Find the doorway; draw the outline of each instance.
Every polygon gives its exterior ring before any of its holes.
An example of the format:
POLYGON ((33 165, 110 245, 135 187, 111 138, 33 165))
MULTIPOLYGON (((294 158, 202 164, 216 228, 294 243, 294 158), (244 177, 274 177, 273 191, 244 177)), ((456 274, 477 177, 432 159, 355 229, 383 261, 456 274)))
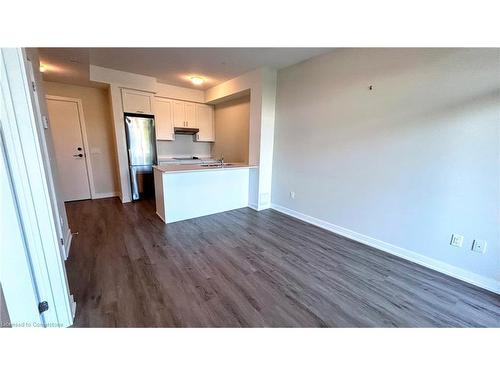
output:
POLYGON ((64 201, 71 201, 88 199, 92 199, 93 191, 93 181, 89 150, 81 100, 76 98, 71 98, 46 95, 51 131, 55 151, 56 161, 61 190, 64 201))

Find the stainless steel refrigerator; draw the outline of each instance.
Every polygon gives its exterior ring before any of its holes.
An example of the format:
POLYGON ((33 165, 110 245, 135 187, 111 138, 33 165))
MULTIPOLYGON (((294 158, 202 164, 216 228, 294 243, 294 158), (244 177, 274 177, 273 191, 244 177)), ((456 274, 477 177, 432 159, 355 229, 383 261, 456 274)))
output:
POLYGON ((132 201, 154 196, 154 183, 152 166, 156 163, 156 149, 154 117, 146 115, 138 115, 125 113, 125 125, 127 142, 131 189, 132 201))

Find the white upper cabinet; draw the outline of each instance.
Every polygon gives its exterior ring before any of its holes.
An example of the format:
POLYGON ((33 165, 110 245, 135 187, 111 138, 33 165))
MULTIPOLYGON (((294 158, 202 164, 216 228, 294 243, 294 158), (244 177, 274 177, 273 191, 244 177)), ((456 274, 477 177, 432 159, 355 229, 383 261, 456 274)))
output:
POLYGON ((178 101, 173 100, 173 119, 174 127, 183 127, 196 128, 195 107, 195 103, 190 102, 178 101))
POLYGON ((174 128, 198 128, 199 132, 195 136, 195 141, 206 142, 215 142, 214 115, 213 107, 208 105, 164 98, 155 97, 154 103, 155 105, 155 119, 157 128, 156 132, 158 140, 171 140, 175 139, 174 134, 174 128))
POLYGON ((173 100, 173 126, 176 127, 186 127, 185 107, 184 102, 178 101, 173 100))
POLYGON ((195 108, 195 103, 187 102, 185 102, 185 113, 186 127, 192 128, 196 128, 197 127, 196 123, 195 108))
POLYGON ((173 107, 174 105, 173 100, 156 97, 154 100, 154 108, 156 135, 157 140, 174 140, 173 117, 173 107))
POLYGON ((199 128, 199 132, 196 135, 196 140, 199 141, 211 142, 215 141, 214 116, 213 109, 211 106, 202 104, 195 104, 196 118, 196 127, 199 128))
POLYGON ((139 91, 126 89, 122 89, 122 94, 123 108, 124 112, 128 113, 147 114, 153 114, 153 107, 152 103, 153 99, 153 95, 150 93, 139 91))

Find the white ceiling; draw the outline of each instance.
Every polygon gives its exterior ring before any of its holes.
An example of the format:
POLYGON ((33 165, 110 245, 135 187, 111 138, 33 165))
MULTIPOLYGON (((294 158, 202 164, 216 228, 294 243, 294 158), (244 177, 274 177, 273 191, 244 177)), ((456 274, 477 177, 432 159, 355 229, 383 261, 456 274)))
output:
POLYGON ((265 66, 279 69, 308 59, 332 50, 327 48, 39 48, 41 63, 48 65, 48 70, 43 74, 44 80, 85 85, 89 83, 89 64, 100 66, 113 69, 156 77, 159 82, 185 87, 206 89, 247 72, 265 66), (193 85, 189 80, 189 76, 200 76, 206 79, 205 83, 201 87, 193 85))

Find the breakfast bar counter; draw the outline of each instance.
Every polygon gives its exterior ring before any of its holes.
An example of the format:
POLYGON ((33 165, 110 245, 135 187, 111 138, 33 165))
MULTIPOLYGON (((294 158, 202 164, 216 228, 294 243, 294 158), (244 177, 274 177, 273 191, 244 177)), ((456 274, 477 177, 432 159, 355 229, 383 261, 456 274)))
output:
POLYGON ((237 163, 215 163, 209 164, 183 165, 179 164, 154 166, 154 175, 156 210, 157 215, 166 223, 170 223, 240 208, 248 207, 250 170, 258 167, 237 163))

